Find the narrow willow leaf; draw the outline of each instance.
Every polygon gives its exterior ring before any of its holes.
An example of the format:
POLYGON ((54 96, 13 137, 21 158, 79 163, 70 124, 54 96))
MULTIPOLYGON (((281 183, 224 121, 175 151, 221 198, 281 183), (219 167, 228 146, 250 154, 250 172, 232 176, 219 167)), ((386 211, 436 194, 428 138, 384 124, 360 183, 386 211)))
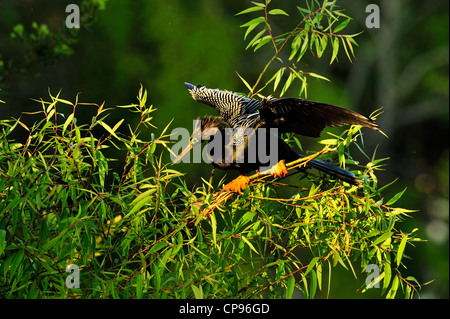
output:
POLYGON ((284 95, 284 94, 288 89, 292 83, 294 79, 294 74, 295 73, 291 72, 288 77, 288 78, 285 83, 280 94, 280 97, 284 95))
POLYGON ((352 62, 352 59, 348 51, 347 46, 347 42, 343 36, 341 39, 342 40, 342 44, 346 53, 347 56, 350 62, 352 62))
POLYGON ((399 283, 399 279, 398 276, 395 276, 392 282, 392 284, 391 288, 386 296, 386 299, 394 299, 397 292, 399 283))
POLYGON ((263 17, 260 17, 253 19, 242 25, 239 27, 248 27, 253 25, 257 25, 261 23, 264 23, 265 22, 265 18, 263 17))
POLYGON ((117 138, 118 138, 118 137, 109 125, 104 122, 100 120, 97 122, 104 128, 112 135, 117 138))
POLYGON ((315 73, 309 72, 308 75, 316 78, 330 82, 332 82, 329 79, 323 76, 319 75, 315 73))
POLYGON ((346 40, 349 48, 351 52, 353 57, 355 56, 354 53, 353 47, 352 43, 354 43, 354 40, 352 38, 346 37, 346 40))
POLYGON ((254 37, 249 43, 246 48, 246 50, 252 46, 253 46, 253 45, 257 40, 261 38, 262 35, 266 32, 267 28, 266 26, 264 29, 254 36, 254 37))
POLYGON ((399 266, 400 265, 403 254, 408 238, 408 236, 403 234, 401 242, 398 249, 396 259, 397 266, 399 266))
POLYGON ((288 280, 287 285, 286 295, 286 299, 292 299, 293 294, 295 286, 295 280, 294 275, 291 275, 288 280))
POLYGON ((260 7, 265 8, 266 5, 264 3, 260 3, 252 1, 252 2, 255 6, 259 6, 260 7))
POLYGON ((254 45, 255 45, 254 52, 260 48, 264 45, 271 41, 271 39, 272 39, 270 35, 268 35, 264 37, 255 42, 254 45))
POLYGON ((250 92, 252 92, 252 88, 246 80, 241 76, 240 75, 237 71, 236 74, 238 75, 241 80, 245 85, 250 92))
POLYGON ((310 290, 309 298, 312 299, 314 298, 316 292, 317 284, 317 276, 315 271, 313 270, 311 270, 310 290))
POLYGON ((351 19, 348 19, 346 20, 341 23, 334 29, 333 33, 336 33, 342 30, 347 26, 351 19))
POLYGON ((245 41, 249 33, 255 29, 258 25, 259 24, 252 24, 254 25, 250 25, 247 29, 244 35, 244 41, 245 41))
POLYGON ((291 47, 291 53, 288 59, 288 60, 292 60, 295 56, 297 53, 299 49, 301 44, 302 38, 301 34, 298 34, 294 39, 292 42, 291 47))
POLYGON ((391 271, 391 267, 390 263, 386 262, 384 266, 384 278, 382 292, 384 293, 389 286, 389 285, 391 281, 391 276, 392 272, 391 271))
POLYGON ((63 131, 63 135, 66 130, 68 126, 72 121, 74 117, 74 113, 73 113, 69 115, 65 122, 63 126, 63 130, 62 133, 63 131))
POLYGON ((400 192, 393 196, 386 204, 388 206, 394 204, 397 200, 401 198, 402 194, 403 195, 407 188, 404 189, 400 192))
POLYGON ((383 242, 392 236, 393 232, 389 232, 391 231, 387 232, 382 235, 376 239, 373 243, 373 245, 376 245, 383 242))
POLYGON ((210 215, 211 219, 211 224, 213 239, 213 243, 217 248, 217 223, 214 212, 210 215))
POLYGON ((279 14, 289 16, 286 12, 281 9, 272 9, 274 10, 270 10, 268 13, 268 14, 273 15, 281 15, 279 14))
POLYGON ((318 263, 317 266, 317 273, 316 271, 317 279, 317 283, 320 291, 321 289, 322 291, 322 263, 318 263))
POLYGON ((319 257, 314 257, 311 261, 306 270, 304 274, 306 276, 313 268, 319 259, 319 257))
POLYGON ((132 208, 124 218, 129 216, 135 213, 136 212, 149 201, 154 197, 150 196, 148 196, 156 192, 156 188, 153 188, 141 194, 133 200, 134 201, 130 204, 132 208))
POLYGON ((305 32, 303 37, 302 38, 303 42, 302 47, 301 46, 300 52, 297 59, 297 63, 298 63, 306 52, 308 48, 309 39, 308 34, 309 33, 305 32))
POLYGON ((336 58, 339 50, 339 40, 336 36, 336 38, 334 38, 332 42, 332 46, 333 50, 331 59, 330 64, 331 65, 336 58))
POLYGON ((194 285, 191 285, 191 287, 194 293, 195 298, 198 299, 203 299, 203 290, 201 285, 198 286, 198 287, 194 285))
POLYGON ((301 14, 302 13, 310 14, 312 12, 308 9, 297 6, 297 8, 301 14))
POLYGON ((257 11, 264 10, 264 7, 259 6, 256 6, 248 8, 244 10, 243 10, 236 14, 234 15, 240 15, 248 13, 257 11))
POLYGON ((6 231, 2 229, 0 229, 0 256, 2 255, 5 249, 7 244, 6 241, 6 231))
POLYGON ((259 253, 257 251, 247 238, 241 235, 242 240, 248 245, 251 249, 252 250, 257 254, 259 255, 259 253))
POLYGON ((122 123, 123 123, 124 119, 122 119, 117 123, 116 123, 114 127, 112 129, 113 133, 114 132, 119 128, 122 123))
POLYGON ((273 91, 275 92, 277 88, 284 73, 285 68, 281 68, 281 69, 277 71, 275 80, 274 84, 274 88, 273 91))

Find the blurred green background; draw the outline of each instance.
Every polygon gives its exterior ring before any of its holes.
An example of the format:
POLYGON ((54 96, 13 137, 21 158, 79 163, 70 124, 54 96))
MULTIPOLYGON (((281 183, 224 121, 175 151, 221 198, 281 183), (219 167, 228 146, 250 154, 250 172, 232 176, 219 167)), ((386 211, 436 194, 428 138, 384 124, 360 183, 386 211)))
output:
MULTIPOLYGON (((410 273, 422 283, 435 280, 421 290, 421 298, 449 298, 449 252, 449 185, 448 76, 449 22, 448 1, 421 1, 415 0, 393 1, 359 1, 341 0, 336 3, 354 19, 346 29, 346 33, 364 32, 356 38, 359 46, 354 49, 356 57, 351 64, 342 49, 338 56, 339 62, 329 66, 330 51, 319 60, 309 54, 298 68, 328 77, 331 81, 309 80, 308 98, 352 108, 368 115, 381 106, 384 111, 377 121, 389 139, 372 131, 364 134, 365 150, 370 156, 378 145, 377 158, 389 157, 388 166, 379 174, 380 186, 399 178, 386 194, 387 199, 407 187, 406 193, 398 203, 400 207, 419 210, 403 223, 405 233, 418 226, 420 238, 428 240, 405 252, 412 259, 406 263, 410 273), (365 7, 370 3, 378 3, 381 15, 380 29, 367 29, 365 7)), ((240 92, 247 91, 235 72, 242 75, 249 83, 253 83, 272 54, 267 45, 255 53, 245 50, 244 30, 238 27, 257 15, 234 15, 253 4, 249 1, 176 0, 132 1, 116 0, 106 2, 105 9, 97 12, 95 22, 88 29, 82 28, 73 47, 74 54, 52 63, 38 63, 31 68, 0 79, 0 99, 7 103, 0 105, 0 118, 19 117, 22 112, 38 111, 42 106, 29 98, 49 100, 48 91, 55 95, 61 90, 61 98, 74 101, 78 92, 80 102, 106 103, 107 107, 135 103, 140 83, 149 91, 148 103, 156 107, 154 122, 156 135, 173 119, 171 128, 185 127, 191 130, 193 119, 202 114, 215 114, 213 109, 192 100, 183 83, 188 82, 240 92)), ((15 25, 22 24, 26 30, 32 30, 31 23, 46 24, 52 33, 64 28, 66 6, 77 1, 27 0, 0 0, 0 58, 6 61, 10 58, 23 56, 26 50, 17 40, 11 39, 10 33, 15 25)), ((304 0, 272 0, 271 7, 284 9, 291 16, 273 17, 274 33, 286 32, 296 26, 300 17, 295 5, 306 6, 304 0)), ((189 185, 199 184, 201 176, 209 176, 211 168, 205 164, 181 164, 175 168, 185 172, 189 185)), ((332 287, 339 287, 338 297, 354 297, 359 286, 352 284, 351 274, 342 271, 342 276, 334 275, 332 287)), ((95 110, 87 107, 78 113, 79 121, 88 123, 95 110)), ((313 139, 302 139, 305 149, 319 149, 313 139)), ((113 112, 108 123, 114 124, 123 117, 120 112, 113 112)), ((293 86, 284 96, 297 96, 300 87, 293 86)), ((23 116, 22 121, 33 122, 33 117, 23 116)), ((265 96, 273 93, 267 89, 265 96)))

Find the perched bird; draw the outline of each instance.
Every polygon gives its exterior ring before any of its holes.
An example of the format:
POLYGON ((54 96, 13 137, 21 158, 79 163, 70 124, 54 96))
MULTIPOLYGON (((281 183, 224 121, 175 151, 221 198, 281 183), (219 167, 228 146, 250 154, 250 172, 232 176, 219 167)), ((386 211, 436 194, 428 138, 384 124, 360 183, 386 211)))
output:
MULTIPOLYGON (((216 142, 221 139, 222 148, 209 149, 207 152, 213 165, 222 169, 238 169, 242 175, 268 164, 268 159, 264 157, 254 158, 253 154, 263 154, 258 148, 264 148, 269 151, 272 142, 277 146, 275 152, 279 161, 272 172, 277 177, 283 177, 288 173, 284 162, 290 162, 303 157, 292 150, 287 143, 280 138, 279 133, 290 132, 312 137, 318 137, 323 129, 327 127, 350 125, 361 125, 378 131, 378 125, 372 120, 355 111, 333 105, 296 98, 266 98, 260 101, 231 92, 217 89, 209 89, 201 85, 195 86, 189 83, 185 83, 194 100, 212 106, 219 111, 220 117, 207 116, 200 119, 200 125, 195 129, 190 145, 176 158, 175 163, 199 142, 209 140, 208 145, 220 145, 216 142), (277 128, 279 134, 274 137, 269 128, 277 128), (209 154, 210 150, 220 154, 209 154), (231 137, 225 133, 232 131, 231 137)), ((326 162, 314 159, 307 163, 307 167, 312 167, 350 183, 357 184, 356 178, 353 173, 326 162)), ((226 190, 240 191, 249 181, 243 176, 224 186, 226 190)))

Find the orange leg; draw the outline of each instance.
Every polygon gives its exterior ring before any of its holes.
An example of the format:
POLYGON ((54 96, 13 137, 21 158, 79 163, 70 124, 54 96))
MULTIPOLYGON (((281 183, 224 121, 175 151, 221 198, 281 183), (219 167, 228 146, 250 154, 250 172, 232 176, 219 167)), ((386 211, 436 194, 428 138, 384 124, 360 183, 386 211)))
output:
POLYGON ((244 175, 241 175, 235 179, 227 184, 223 186, 223 190, 228 191, 232 191, 238 193, 239 193, 248 185, 250 181, 248 177, 244 175))
POLYGON ((274 177, 285 177, 288 173, 288 171, 285 165, 284 160, 281 160, 275 165, 271 168, 271 173, 272 173, 274 177))

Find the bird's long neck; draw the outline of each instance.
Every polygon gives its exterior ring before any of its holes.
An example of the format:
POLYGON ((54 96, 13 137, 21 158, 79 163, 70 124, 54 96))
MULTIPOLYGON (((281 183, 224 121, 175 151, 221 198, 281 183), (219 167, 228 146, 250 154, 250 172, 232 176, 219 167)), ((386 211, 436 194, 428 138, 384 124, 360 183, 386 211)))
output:
POLYGON ((256 100, 247 98, 247 97, 229 91, 225 91, 217 89, 210 89, 203 87, 190 90, 192 97, 197 101, 216 108, 225 121, 240 115, 245 114, 254 113, 259 108, 260 102, 256 100))

